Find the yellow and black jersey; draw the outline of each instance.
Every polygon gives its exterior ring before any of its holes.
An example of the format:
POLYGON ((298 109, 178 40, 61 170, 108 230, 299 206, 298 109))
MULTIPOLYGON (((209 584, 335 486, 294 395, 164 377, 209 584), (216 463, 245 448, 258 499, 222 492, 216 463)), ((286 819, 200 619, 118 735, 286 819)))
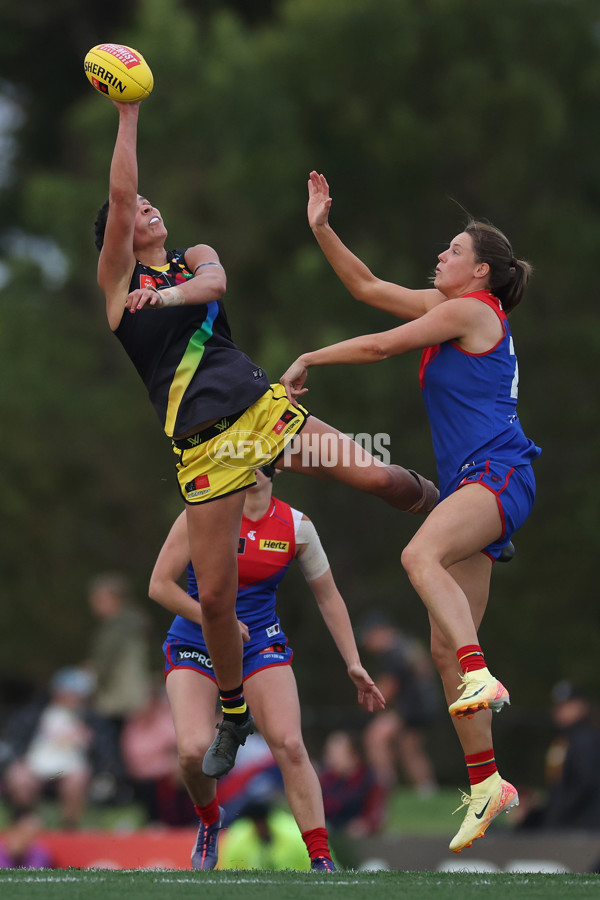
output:
MULTIPOLYGON (((232 414, 253 404, 270 387, 267 374, 234 344, 223 304, 220 300, 207 303, 155 309, 146 307, 132 314, 126 310, 115 333, 132 361, 144 383, 164 429, 169 437, 184 435, 201 423, 232 414)), ((136 263, 130 286, 130 291, 142 288, 165 288, 181 284, 193 276, 185 261, 185 250, 172 250, 167 253, 168 264, 155 268, 136 263)))

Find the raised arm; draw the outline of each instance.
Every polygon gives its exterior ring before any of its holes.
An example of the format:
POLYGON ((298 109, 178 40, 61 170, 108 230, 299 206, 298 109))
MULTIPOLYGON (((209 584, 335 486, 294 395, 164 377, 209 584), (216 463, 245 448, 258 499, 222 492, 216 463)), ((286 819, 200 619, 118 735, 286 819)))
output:
POLYGON ((327 181, 324 176, 314 171, 310 174, 308 185, 309 198, 307 212, 310 226, 325 256, 340 279, 355 299, 388 312, 402 319, 411 320, 417 318, 445 299, 444 295, 435 289, 414 290, 377 278, 364 263, 345 246, 329 224, 329 212, 332 202, 327 181))
POLYGON ((304 516, 298 532, 298 548, 296 557, 311 590, 318 604, 323 619, 346 665, 349 676, 358 690, 358 702, 372 712, 377 708, 383 709, 386 705, 383 696, 366 670, 362 666, 350 619, 346 605, 337 587, 314 525, 308 518, 304 516))
POLYGON ((137 202, 138 176, 137 153, 137 126, 140 103, 121 103, 113 101, 119 112, 118 130, 110 169, 109 188, 109 209, 103 245, 98 264, 98 282, 106 297, 106 311, 110 327, 114 330, 121 320, 135 263, 133 239, 137 202))

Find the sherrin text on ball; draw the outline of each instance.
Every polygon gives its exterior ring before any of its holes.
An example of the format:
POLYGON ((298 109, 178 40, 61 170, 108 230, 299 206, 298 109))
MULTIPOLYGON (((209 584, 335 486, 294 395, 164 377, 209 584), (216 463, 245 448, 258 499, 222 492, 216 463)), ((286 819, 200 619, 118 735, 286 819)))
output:
POLYGON ((149 96, 153 88, 154 81, 152 72, 141 53, 127 46, 113 43, 104 43, 94 47, 85 55, 84 70, 89 81, 96 90, 114 100, 125 102, 134 102, 142 100, 149 96))

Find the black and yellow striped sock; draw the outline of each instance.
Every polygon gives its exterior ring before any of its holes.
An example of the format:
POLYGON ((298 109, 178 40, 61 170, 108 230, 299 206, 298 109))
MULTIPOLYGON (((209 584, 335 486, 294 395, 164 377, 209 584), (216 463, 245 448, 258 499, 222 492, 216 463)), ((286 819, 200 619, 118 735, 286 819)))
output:
POLYGON ((248 708, 244 697, 243 684, 233 690, 220 690, 220 700, 223 712, 223 716, 224 720, 233 722, 239 724, 245 721, 249 714, 248 708))

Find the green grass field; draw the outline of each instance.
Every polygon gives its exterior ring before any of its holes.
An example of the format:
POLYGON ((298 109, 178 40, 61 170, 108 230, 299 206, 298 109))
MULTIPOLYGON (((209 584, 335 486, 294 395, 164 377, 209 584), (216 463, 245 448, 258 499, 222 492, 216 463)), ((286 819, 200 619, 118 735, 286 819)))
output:
POLYGON ((597 898, 600 893, 600 875, 547 875, 377 872, 371 873, 340 872, 325 876, 319 873, 237 871, 196 873, 179 871, 121 871, 68 869, 64 870, 5 870, 0 872, 0 896, 6 900, 105 900, 107 894, 114 900, 199 900, 228 900, 233 896, 251 900, 305 900, 308 888, 312 897, 356 900, 377 896, 377 900, 445 900, 449 898, 460 900, 505 900, 506 896, 530 898, 534 900, 578 900, 582 898, 597 898))

